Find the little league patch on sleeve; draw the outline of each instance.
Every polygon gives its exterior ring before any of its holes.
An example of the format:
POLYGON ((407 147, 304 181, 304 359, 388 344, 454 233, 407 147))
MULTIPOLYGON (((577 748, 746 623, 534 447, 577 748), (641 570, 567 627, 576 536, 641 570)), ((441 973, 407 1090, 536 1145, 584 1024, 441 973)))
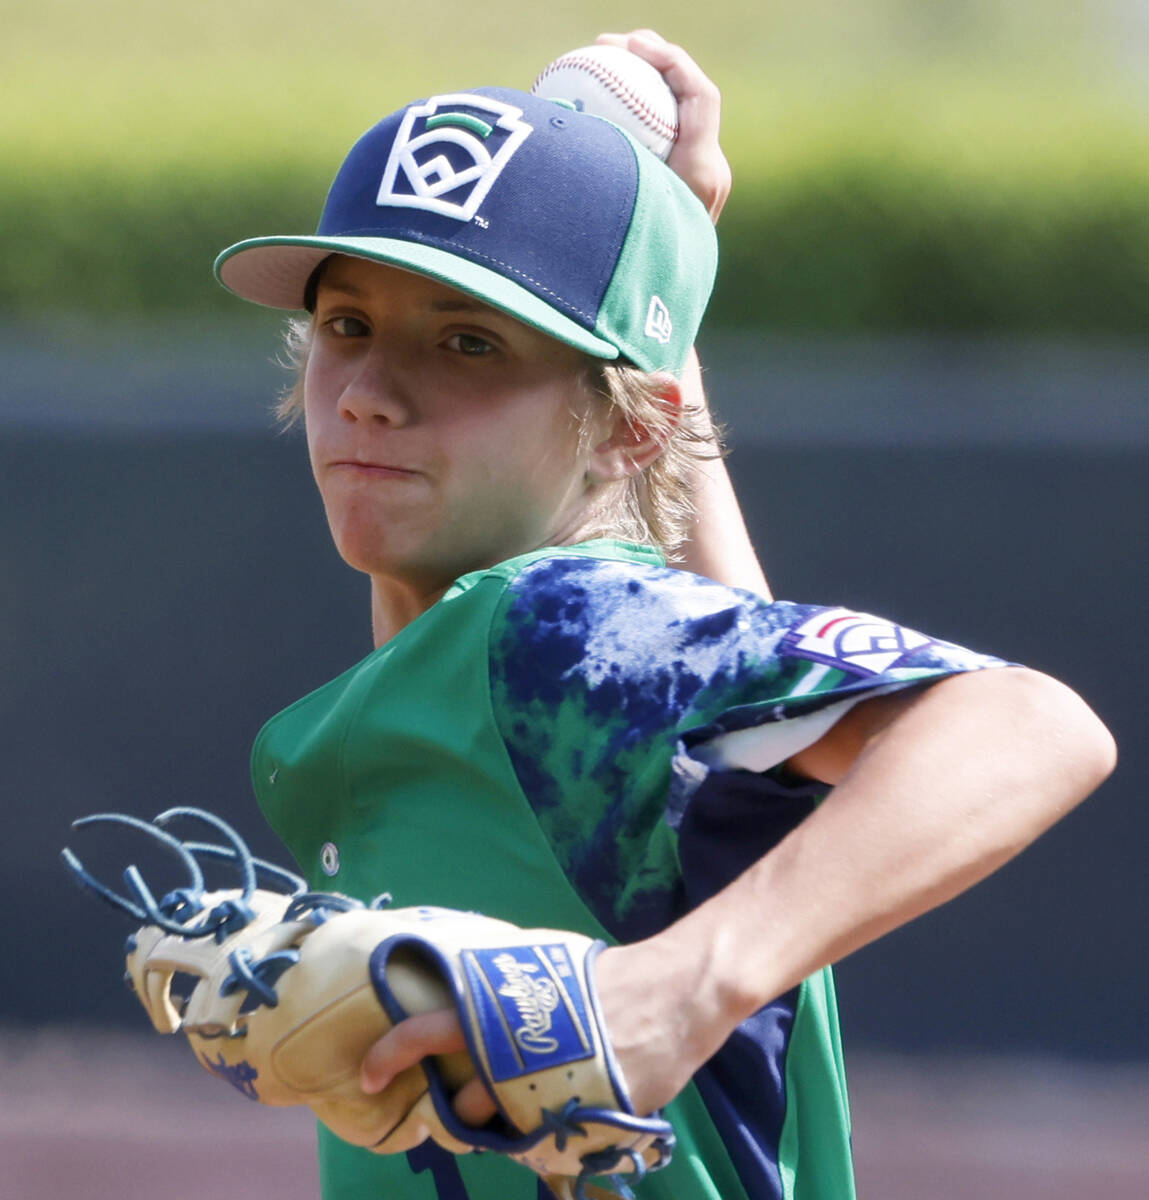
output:
POLYGON ((580 981, 563 945, 551 945, 465 951, 462 962, 478 1017, 483 1029, 492 1080, 500 1081, 593 1056, 587 1008, 580 981))
POLYGON ((842 608, 821 610, 786 634, 779 649, 782 655, 814 661, 860 676, 878 675, 892 670, 911 653, 931 643, 931 639, 924 635, 897 625, 884 619, 842 608))

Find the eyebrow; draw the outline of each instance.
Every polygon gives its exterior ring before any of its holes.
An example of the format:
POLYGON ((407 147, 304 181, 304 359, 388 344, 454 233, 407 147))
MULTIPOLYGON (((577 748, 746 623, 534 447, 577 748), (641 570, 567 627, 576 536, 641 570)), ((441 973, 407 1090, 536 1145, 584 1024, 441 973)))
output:
POLYGON ((324 291, 340 293, 358 299, 364 295, 364 290, 352 283, 348 282, 335 281, 328 279, 324 279, 321 286, 324 291))
POLYGON ((462 298, 457 300, 451 299, 436 300, 431 303, 430 310, 434 312, 462 312, 493 313, 499 311, 479 301, 462 298))

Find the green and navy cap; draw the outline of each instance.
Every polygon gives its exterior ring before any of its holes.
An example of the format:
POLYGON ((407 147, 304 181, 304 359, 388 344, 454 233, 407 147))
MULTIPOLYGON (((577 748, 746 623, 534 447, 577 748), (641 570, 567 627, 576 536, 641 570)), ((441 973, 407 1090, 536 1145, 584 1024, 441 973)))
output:
POLYGON ((596 358, 625 360, 647 371, 682 372, 712 289, 717 259, 716 235, 704 206, 671 170, 612 123, 516 90, 482 88, 418 100, 379 122, 355 144, 336 177, 315 235, 257 237, 236 244, 219 255, 214 268, 221 283, 247 300, 284 309, 304 308, 308 280, 327 255, 344 254, 405 268, 457 288, 596 358))

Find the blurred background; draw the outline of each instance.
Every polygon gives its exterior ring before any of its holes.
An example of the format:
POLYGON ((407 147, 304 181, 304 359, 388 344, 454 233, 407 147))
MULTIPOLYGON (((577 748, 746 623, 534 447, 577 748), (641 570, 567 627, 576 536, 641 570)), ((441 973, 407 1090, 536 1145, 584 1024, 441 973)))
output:
POLYGON ((490 82, 527 86, 547 61, 604 31, 651 25, 688 48, 720 85, 736 189, 720 226, 724 260, 702 347, 713 404, 729 426, 733 470, 777 594, 871 610, 1056 674, 1081 691, 1117 734, 1123 762, 1096 797, 981 888, 841 964, 838 974, 854 1096, 860 1193, 892 1200, 1149 1195, 1149 1045, 1144 711, 1149 483, 1149 4, 1139 0, 754 0, 415 6, 357 0, 166 3, 0 0, 0 664, 0 789, 9 815, 0 844, 3 964, 0 987, 0 1156, 6 1197, 198 1197, 241 1182, 245 1195, 300 1199, 316 1194, 310 1119, 246 1106, 189 1063, 185 1047, 157 1039, 118 982, 122 924, 78 895, 57 864, 72 818, 104 808, 150 815, 171 804, 200 804, 230 816, 266 855, 283 857, 258 817, 247 779, 247 751, 264 718, 358 659, 370 647, 366 587, 331 550, 298 436, 277 434, 268 409, 287 378, 276 362, 281 318, 228 297, 210 278, 214 253, 244 236, 313 229, 326 187, 348 146, 375 119, 415 96, 490 82))

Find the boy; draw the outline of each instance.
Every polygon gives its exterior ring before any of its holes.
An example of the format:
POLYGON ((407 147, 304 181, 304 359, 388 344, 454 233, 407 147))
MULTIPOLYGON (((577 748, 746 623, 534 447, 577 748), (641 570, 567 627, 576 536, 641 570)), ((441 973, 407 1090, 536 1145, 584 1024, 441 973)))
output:
MULTIPOLYGON (((713 279, 716 246, 706 207, 674 173, 605 122, 514 91, 482 88, 419 100, 374 126, 352 150, 334 182, 317 235, 253 239, 226 250, 216 266, 224 284, 253 301, 310 312, 295 332, 301 378, 288 407, 303 411, 312 466, 339 554, 371 578, 375 652, 265 725, 253 752, 253 778, 263 809, 314 885, 367 897, 388 889, 399 904, 438 904, 607 938, 596 975, 606 1022, 637 1112, 665 1106, 680 1139, 673 1163, 639 1185, 640 1196, 844 1198, 853 1195, 848 1118, 829 963, 966 888, 1005 862, 1092 790, 1112 767, 1112 741, 1080 700, 1056 682, 860 613, 777 602, 723 585, 754 575, 736 520, 730 560, 721 536, 733 518, 723 474, 711 472, 700 517, 689 515, 688 483, 699 471, 691 348, 713 279), (694 559, 722 584, 663 565, 688 530, 694 559)), ((351 1149, 320 1131, 324 1196, 528 1200, 547 1194, 540 1180, 496 1156, 454 1158, 429 1146, 393 1159, 351 1149)), ((367 1055, 363 1087, 375 1091, 413 1061, 463 1046, 450 1012, 403 1021, 367 1055)), ((462 1119, 479 1125, 494 1111, 482 1087, 469 1084, 454 1102, 462 1119)), ((677 80, 699 80, 678 50, 635 43, 677 80)), ((684 105, 685 147, 707 140, 718 115, 714 96, 708 126, 684 105)))

